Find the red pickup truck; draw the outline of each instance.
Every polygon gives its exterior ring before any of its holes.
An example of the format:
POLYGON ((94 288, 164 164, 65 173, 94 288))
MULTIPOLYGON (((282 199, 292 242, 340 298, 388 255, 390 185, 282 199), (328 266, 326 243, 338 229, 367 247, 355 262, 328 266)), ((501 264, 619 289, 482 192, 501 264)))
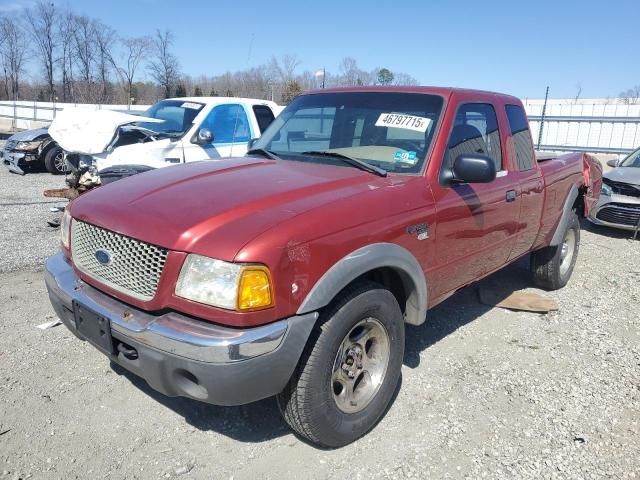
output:
POLYGON ((146 380, 151 387, 169 396, 183 396, 219 405, 244 404, 274 395, 287 423, 299 434, 320 446, 335 447, 350 443, 371 429, 387 408, 399 379, 404 350, 405 323, 417 325, 428 319, 428 310, 465 286, 530 253, 533 283, 547 289, 559 289, 568 282, 576 261, 580 235, 579 217, 587 214, 599 195, 602 174, 598 163, 584 154, 572 154, 537 163, 523 105, 512 96, 461 89, 416 87, 366 88, 313 91, 297 97, 262 135, 245 158, 168 167, 129 178, 90 192, 70 203, 62 222, 62 252, 46 260, 46 282, 53 307, 66 326, 81 339, 86 339, 116 363, 146 380))

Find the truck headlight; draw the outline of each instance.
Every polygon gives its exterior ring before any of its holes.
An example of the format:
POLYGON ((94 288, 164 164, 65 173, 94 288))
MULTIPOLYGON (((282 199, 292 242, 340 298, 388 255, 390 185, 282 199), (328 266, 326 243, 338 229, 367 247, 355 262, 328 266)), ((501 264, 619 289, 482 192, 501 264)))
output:
POLYGON ((206 257, 195 254, 189 254, 182 267, 175 289, 175 294, 180 297, 209 305, 226 309, 243 311, 260 309, 269 307, 273 305, 273 297, 270 272, 267 267, 255 265, 240 265, 206 257))
POLYGON ((68 210, 65 209, 62 219, 60 227, 60 234, 61 242, 64 247, 68 249, 70 242, 70 233, 72 218, 68 210))
POLYGON ((38 149, 42 142, 40 141, 18 141, 15 147, 15 150, 24 151, 33 151, 38 149))
POLYGON ((601 192, 603 195, 610 196, 612 193, 612 188, 608 185, 604 183, 602 185, 601 192))

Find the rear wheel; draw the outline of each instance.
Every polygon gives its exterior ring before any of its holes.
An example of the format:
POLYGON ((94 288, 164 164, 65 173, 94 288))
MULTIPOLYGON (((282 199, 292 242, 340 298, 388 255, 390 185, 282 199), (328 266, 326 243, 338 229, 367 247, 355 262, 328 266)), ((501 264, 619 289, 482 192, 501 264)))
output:
POLYGON ((277 396, 278 405, 283 416, 292 429, 315 444, 326 447, 339 447, 352 442, 370 430, 385 412, 391 400, 399 379, 404 350, 404 326, 402 312, 393 294, 380 285, 372 282, 365 282, 344 291, 322 315, 314 330, 298 366, 285 390, 277 396))
POLYGON ((564 287, 569 280, 573 271, 578 254, 580 238, 580 227, 579 218, 574 211, 565 231, 561 245, 547 247, 531 253, 531 267, 534 282, 537 286, 550 290, 555 290, 564 287))
POLYGON ((46 153, 44 159, 44 163, 46 170, 53 174, 64 174, 69 171, 64 158, 64 154, 63 150, 58 147, 53 147, 46 153))

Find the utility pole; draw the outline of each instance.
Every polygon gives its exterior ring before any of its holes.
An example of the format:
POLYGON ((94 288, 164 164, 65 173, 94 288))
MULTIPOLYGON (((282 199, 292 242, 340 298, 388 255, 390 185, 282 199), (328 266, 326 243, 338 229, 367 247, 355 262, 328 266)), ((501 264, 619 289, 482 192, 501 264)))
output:
POLYGON ((549 86, 547 86, 546 89, 545 98, 542 111, 539 131, 538 140, 537 150, 539 150, 541 145, 543 133, 544 123, 546 111, 548 96, 549 90, 549 86))

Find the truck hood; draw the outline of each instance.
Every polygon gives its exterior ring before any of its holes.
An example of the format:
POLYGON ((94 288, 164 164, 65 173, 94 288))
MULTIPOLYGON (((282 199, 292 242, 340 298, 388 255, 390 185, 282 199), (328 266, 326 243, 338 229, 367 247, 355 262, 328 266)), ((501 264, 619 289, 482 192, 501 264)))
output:
POLYGON ((89 192, 72 202, 70 211, 73 217, 118 233, 172 250, 194 253, 231 261, 242 247, 257 236, 280 223, 311 209, 332 203, 337 205, 343 199, 356 194, 373 190, 390 183, 390 178, 377 177, 369 173, 347 167, 291 161, 275 161, 252 158, 239 158, 212 162, 198 162, 159 169, 129 177, 89 192))
POLYGON ((136 122, 149 122, 160 123, 164 120, 128 114, 109 110, 91 110, 79 108, 66 108, 58 114, 49 127, 48 131, 52 138, 67 152, 87 154, 97 154, 103 152, 113 139, 119 127, 136 122))
POLYGON ((612 181, 631 184, 640 185, 640 168, 632 167, 617 167, 603 174, 604 177, 612 181))

